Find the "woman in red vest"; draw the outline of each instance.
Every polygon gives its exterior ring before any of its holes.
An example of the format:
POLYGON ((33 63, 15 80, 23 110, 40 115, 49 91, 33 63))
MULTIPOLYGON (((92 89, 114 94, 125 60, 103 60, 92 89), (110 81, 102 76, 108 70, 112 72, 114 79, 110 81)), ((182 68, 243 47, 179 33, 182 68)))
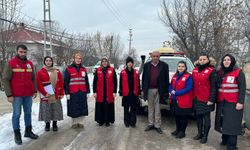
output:
POLYGON ((61 98, 63 98, 64 94, 63 80, 61 72, 57 69, 53 67, 53 61, 52 57, 48 56, 47 55, 44 59, 44 65, 45 65, 42 69, 38 71, 36 76, 37 82, 38 91, 39 91, 41 99, 40 103, 39 116, 39 121, 44 121, 46 125, 45 126, 45 131, 49 131, 50 129, 50 122, 53 121, 53 131, 57 131, 58 129, 57 125, 57 121, 63 120, 63 113, 61 101, 61 98))
POLYGON ((200 140, 200 143, 206 143, 208 135, 211 125, 210 112, 213 110, 214 102, 216 98, 217 89, 216 88, 216 72, 214 67, 216 62, 207 55, 208 54, 202 53, 199 58, 198 63, 194 69, 192 73, 193 81, 193 90, 194 108, 194 112, 196 116, 197 122, 198 134, 192 139, 196 140, 200 140))
POLYGON ((185 133, 187 127, 188 121, 188 117, 192 112, 192 93, 193 83, 192 76, 191 74, 187 72, 187 66, 185 61, 179 61, 177 65, 177 71, 172 78, 171 83, 169 87, 170 94, 171 110, 175 116, 176 125, 176 129, 174 132, 170 133, 177 138, 182 138, 186 136, 185 133))
POLYGON ((109 123, 114 123, 115 119, 114 105, 114 101, 116 96, 117 88, 117 77, 114 68, 110 66, 109 62, 108 62, 107 58, 102 58, 101 61, 101 67, 97 68, 94 74, 93 85, 93 94, 96 100, 95 111, 95 121, 101 126, 105 123, 107 127, 111 124, 109 123))
POLYGON ((237 150, 237 135, 241 135, 241 126, 243 114, 243 107, 245 96, 246 87, 246 83, 245 76, 242 70, 236 66, 236 61, 234 57, 230 54, 226 54, 221 61, 221 67, 218 72, 218 88, 219 86, 218 92, 216 109, 215 126, 215 130, 222 133, 222 140, 221 145, 227 145, 227 150, 237 150))
POLYGON ((134 64, 133 58, 129 57, 127 57, 126 62, 126 68, 121 71, 120 75, 119 94, 121 97, 122 95, 122 105, 124 108, 124 123, 126 127, 132 126, 130 127, 135 128, 136 122, 137 106, 139 98, 140 88, 140 82, 139 75, 139 71, 133 68, 133 62, 134 64))
POLYGON ((72 64, 66 67, 66 68, 64 76, 64 82, 65 92, 67 99, 67 115, 71 117, 72 119, 72 128, 84 128, 83 121, 84 121, 84 117, 88 115, 88 113, 87 94, 90 93, 89 83, 88 76, 86 68, 82 65, 83 58, 81 53, 75 53, 73 57, 74 59, 72 64))

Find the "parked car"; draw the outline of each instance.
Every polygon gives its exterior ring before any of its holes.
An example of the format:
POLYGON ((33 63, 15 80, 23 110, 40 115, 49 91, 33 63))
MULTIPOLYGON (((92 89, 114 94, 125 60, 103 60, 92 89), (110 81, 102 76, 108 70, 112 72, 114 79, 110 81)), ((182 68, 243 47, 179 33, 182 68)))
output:
MULTIPOLYGON (((170 82, 172 78, 176 71, 177 65, 178 62, 182 60, 186 62, 187 66, 187 68, 188 72, 192 73, 193 68, 194 70, 194 66, 193 64, 189 58, 185 56, 183 52, 174 52, 174 50, 169 48, 165 50, 158 50, 160 53, 160 60, 168 64, 169 68, 169 78, 170 82)), ((145 102, 142 97, 140 97, 138 105, 138 113, 143 113, 147 112, 148 108, 148 104, 146 100, 145 102)), ((151 60, 150 56, 147 57, 147 58, 143 55, 140 57, 142 58, 142 62, 139 71, 140 69, 141 77, 142 75, 144 62, 147 62, 151 60), (143 60, 144 59, 146 60, 143 60)), ((166 103, 167 104, 161 104, 161 109, 165 109, 168 110, 170 109, 169 104, 169 98, 166 103)))

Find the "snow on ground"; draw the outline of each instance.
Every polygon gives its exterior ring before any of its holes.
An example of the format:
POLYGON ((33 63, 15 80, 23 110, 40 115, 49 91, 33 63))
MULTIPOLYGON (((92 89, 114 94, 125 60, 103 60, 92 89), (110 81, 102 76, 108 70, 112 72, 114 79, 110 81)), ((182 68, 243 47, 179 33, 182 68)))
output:
MULTIPOLYGON (((20 147, 22 146, 20 146, 15 144, 14 139, 14 135, 12 125, 12 120, 11 122, 12 117, 12 113, 9 113, 2 116, 0 116, 0 150, 12 149, 16 149, 20 147)), ((40 121, 38 121, 39 107, 39 103, 33 103, 32 108, 32 120, 33 132, 36 134, 41 135, 45 132, 44 129, 44 122, 40 121)), ((23 144, 28 143, 31 139, 23 137, 25 128, 24 121, 23 110, 20 119, 20 128, 22 136, 23 144)), ((66 119, 67 115, 67 101, 65 97, 62 100, 63 111, 64 119, 66 119)), ((88 74, 91 92, 92 93, 93 89, 92 91, 93 74, 88 74)))
MULTIPOLYGON (((21 147, 17 145, 16 145, 14 141, 14 134, 13 132, 11 119, 12 117, 12 113, 8 113, 10 114, 6 114, 0 117, 0 149, 11 149, 21 147)), ((32 120, 33 132, 36 134, 41 135, 45 132, 44 129, 44 122, 40 121, 38 121, 39 107, 39 103, 33 103, 32 108, 32 120)), ((25 126, 24 124, 23 111, 22 114, 20 118, 20 128, 22 136, 23 144, 24 144, 31 140, 31 139, 23 137, 24 135, 25 126)), ((64 119, 65 119, 67 115, 66 113, 67 113, 66 109, 67 107, 66 100, 67 102, 66 98, 63 98, 62 100, 64 119)))

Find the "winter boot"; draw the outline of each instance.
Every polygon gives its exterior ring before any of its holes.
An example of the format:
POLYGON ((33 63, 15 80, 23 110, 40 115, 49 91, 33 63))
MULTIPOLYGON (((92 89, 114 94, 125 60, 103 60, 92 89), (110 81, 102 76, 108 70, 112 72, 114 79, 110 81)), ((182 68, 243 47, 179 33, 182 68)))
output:
POLYGON ((200 141, 200 143, 204 144, 205 143, 207 142, 207 139, 210 128, 210 126, 205 127, 207 126, 205 126, 204 130, 204 134, 200 141))
POLYGON ((32 125, 28 126, 25 128, 25 132, 24 137, 28 137, 32 139, 37 139, 38 137, 38 135, 34 134, 32 131, 32 126, 30 126, 32 125))
POLYGON ((198 122, 197 121, 198 134, 194 137, 192 138, 195 140, 199 140, 203 137, 202 126, 203 126, 202 123, 198 122))
POLYGON ((180 139, 185 137, 187 135, 183 132, 181 131, 177 133, 179 134, 175 135, 177 136, 175 137, 180 139))
POLYGON ((45 129, 45 131, 50 131, 50 122, 46 122, 45 129))
POLYGON ((21 145, 22 144, 22 140, 21 136, 20 129, 15 129, 14 132, 14 138, 15 142, 17 145, 21 145))
POLYGON ((58 121, 53 121, 53 131, 58 131, 57 122, 58 121))

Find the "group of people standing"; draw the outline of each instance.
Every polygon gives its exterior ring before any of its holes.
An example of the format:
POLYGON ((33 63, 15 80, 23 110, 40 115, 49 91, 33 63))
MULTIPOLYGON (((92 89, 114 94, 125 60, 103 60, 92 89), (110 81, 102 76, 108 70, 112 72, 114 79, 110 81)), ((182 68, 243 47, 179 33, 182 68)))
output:
MULTIPOLYGON (((45 131, 50 131, 52 126, 52 131, 58 131, 57 121, 63 120, 63 110, 61 100, 65 95, 67 99, 67 115, 72 118, 71 128, 84 128, 84 117, 88 115, 88 105, 87 101, 90 91, 90 87, 87 70, 82 64, 83 58, 81 53, 75 53, 73 56, 73 60, 72 64, 68 65, 63 73, 54 66, 53 58, 49 56, 44 57, 44 66, 36 73, 32 62, 27 59, 28 48, 24 45, 18 45, 16 51, 16 56, 9 61, 6 65, 3 74, 3 79, 6 95, 9 102, 12 103, 13 110, 12 119, 12 124, 14 132, 14 137, 15 143, 19 145, 22 144, 22 139, 19 122, 21 112, 23 106, 25 126, 25 133, 24 137, 28 137, 32 139, 37 139, 38 135, 34 134, 32 130, 31 116, 32 106, 32 99, 36 98, 38 92, 40 96, 40 104, 38 120, 45 122, 45 131)), ((96 99, 95 110, 95 120, 100 126, 104 125, 108 127, 110 124, 115 122, 115 107, 114 103, 117 91, 117 76, 114 68, 110 66, 110 64, 107 58, 101 58, 101 66, 94 71, 93 88, 93 95, 96 99)), ((123 98, 124 113, 125 115, 124 120, 126 127, 135 127, 136 121, 136 108, 140 91, 139 72, 133 69, 133 59, 129 57, 127 60, 128 67, 121 72, 121 80, 119 93, 123 98)))
MULTIPOLYGON (((235 58, 229 54, 225 55, 221 60, 220 69, 216 72, 214 61, 206 54, 201 54, 195 68, 191 75, 187 70, 187 66, 185 61, 178 62, 176 71, 169 84, 169 73, 168 64, 161 61, 159 52, 155 51, 151 53, 151 60, 144 65, 142 77, 142 85, 140 85, 140 75, 138 70, 134 69, 134 60, 130 56, 126 60, 126 67, 120 72, 119 89, 117 89, 117 76, 114 68, 110 66, 108 58, 101 58, 101 66, 94 71, 93 88, 93 95, 96 100, 95 107, 95 121, 101 126, 110 126, 110 123, 115 123, 115 99, 117 91, 122 98, 122 105, 124 108, 124 123, 125 127, 136 128, 136 120, 137 106, 139 99, 139 95, 142 95, 145 101, 148 101, 148 124, 144 131, 149 131, 154 129, 162 135, 160 103, 165 103, 170 96, 170 107, 175 117, 176 125, 176 130, 170 133, 177 138, 182 138, 186 136, 185 132, 188 124, 188 116, 193 112, 197 119, 197 126, 198 134, 192 139, 201 141, 199 143, 206 143, 211 125, 211 113, 216 105, 215 130, 222 133, 222 145, 227 145, 227 149, 233 150, 237 148, 237 135, 240 134, 246 83, 244 74, 241 69, 237 68, 235 58)), ((17 145, 22 143, 19 121, 22 106, 24 111, 25 131, 25 136, 35 140, 39 137, 32 132, 31 117, 32 95, 34 99, 39 91, 40 98, 39 121, 45 121, 45 131, 50 131, 50 127, 52 122, 52 131, 58 131, 57 121, 63 120, 63 112, 61 100, 66 94, 67 102, 67 115, 72 118, 72 128, 84 128, 84 117, 88 115, 88 105, 87 101, 90 91, 90 87, 87 70, 82 64, 83 59, 81 53, 74 53, 72 64, 66 67, 64 74, 54 67, 53 58, 47 55, 44 59, 44 67, 36 73, 31 61, 27 60, 27 47, 24 45, 18 45, 16 51, 17 55, 6 64, 3 74, 3 81, 8 101, 12 103, 13 109, 12 123, 14 132, 14 138, 17 145)))
POLYGON ((187 72, 187 67, 185 62, 181 61, 177 64, 177 72, 173 77, 169 88, 170 92, 171 105, 171 109, 175 115, 176 125, 176 130, 172 134, 177 138, 181 138, 185 137, 185 132, 187 125, 188 116, 193 112, 196 117, 198 134, 192 139, 196 140, 200 140, 200 143, 206 143, 211 125, 211 113, 215 108, 216 103, 215 130, 222 134, 222 138, 221 145, 226 145, 228 150, 237 150, 237 135, 241 135, 241 126, 243 114, 243 108, 246 86, 245 76, 242 70, 237 67, 235 58, 230 53, 222 57, 219 70, 216 72, 215 65, 215 61, 206 54, 205 53, 200 55, 196 66, 192 72, 192 75, 187 72))

